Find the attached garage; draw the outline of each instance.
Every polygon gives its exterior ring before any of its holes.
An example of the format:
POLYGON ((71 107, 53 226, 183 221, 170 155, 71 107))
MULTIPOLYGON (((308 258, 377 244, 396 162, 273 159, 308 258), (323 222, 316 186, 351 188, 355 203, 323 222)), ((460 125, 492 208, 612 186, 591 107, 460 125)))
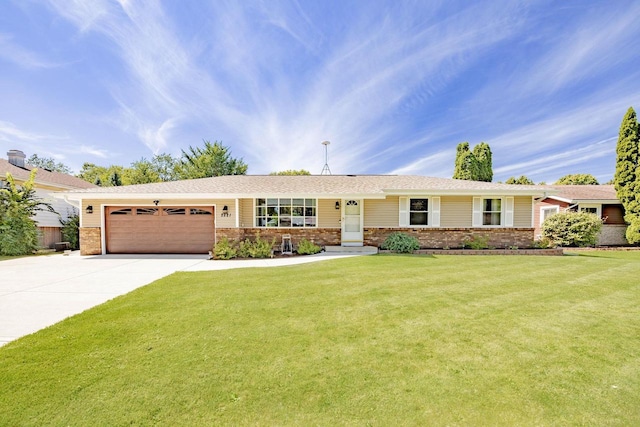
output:
POLYGON ((214 207, 188 206, 154 207, 144 206, 110 206, 105 209, 106 245, 107 253, 173 253, 206 253, 213 248, 215 238, 214 207))

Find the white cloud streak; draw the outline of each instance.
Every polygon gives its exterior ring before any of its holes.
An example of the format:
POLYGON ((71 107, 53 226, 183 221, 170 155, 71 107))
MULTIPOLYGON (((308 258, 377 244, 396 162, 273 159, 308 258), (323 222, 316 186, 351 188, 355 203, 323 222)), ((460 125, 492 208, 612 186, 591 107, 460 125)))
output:
POLYGON ((200 139, 221 139, 250 164, 250 173, 304 168, 318 174, 325 158, 320 141, 330 139, 330 165, 333 173, 421 173, 446 177, 452 170, 456 143, 469 139, 472 144, 485 140, 491 144, 497 173, 541 173, 565 162, 586 162, 611 151, 593 143, 586 143, 599 154, 579 151, 584 141, 597 141, 610 136, 611 123, 617 123, 625 109, 638 100, 637 74, 558 98, 554 97, 632 61, 635 54, 619 54, 615 47, 627 45, 638 36, 633 17, 640 14, 640 6, 632 4, 631 13, 620 15, 621 7, 607 6, 602 12, 584 13, 566 26, 571 31, 550 34, 537 30, 544 22, 548 5, 537 2, 522 4, 498 1, 454 7, 447 2, 417 5, 380 3, 359 7, 347 4, 323 5, 312 2, 271 1, 267 3, 221 2, 200 3, 192 9, 193 28, 184 29, 161 1, 49 0, 54 10, 78 28, 80 38, 96 33, 107 40, 129 74, 127 81, 111 85, 111 93, 121 108, 111 119, 155 153, 198 143, 200 139), (516 43, 520 61, 494 60, 489 71, 483 61, 508 43, 516 43), (467 90, 465 86, 471 73, 479 83, 467 90), (557 155, 547 154, 562 145, 568 147, 557 155), (198 135, 197 139, 185 141, 180 135, 198 135), (481 78, 501 72, 501 78, 481 78), (568 159, 576 147, 581 154, 568 159), (455 94, 457 105, 447 102, 455 94), (535 157, 539 162, 520 160, 535 157))
POLYGON ((23 47, 12 41, 13 37, 10 35, 0 33, 0 58, 14 63, 25 69, 50 68, 60 67, 69 64, 67 63, 53 61, 43 58, 38 54, 23 47))

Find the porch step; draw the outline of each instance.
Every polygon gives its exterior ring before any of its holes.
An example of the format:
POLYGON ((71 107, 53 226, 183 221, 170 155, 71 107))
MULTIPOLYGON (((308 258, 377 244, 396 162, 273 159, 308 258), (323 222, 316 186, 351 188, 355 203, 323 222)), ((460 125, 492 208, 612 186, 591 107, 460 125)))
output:
POLYGON ((325 253, 356 253, 373 254, 378 253, 378 248, 374 246, 325 246, 325 253))

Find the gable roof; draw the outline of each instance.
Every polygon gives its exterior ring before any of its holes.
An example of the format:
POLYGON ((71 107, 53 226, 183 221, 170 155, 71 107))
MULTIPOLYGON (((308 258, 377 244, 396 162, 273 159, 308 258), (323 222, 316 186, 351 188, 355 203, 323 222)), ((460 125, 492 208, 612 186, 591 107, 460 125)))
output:
POLYGON ((613 185, 549 185, 544 187, 557 192, 549 197, 553 199, 570 203, 586 203, 593 202, 617 204, 620 203, 613 185))
MULTIPOLYGON (((75 189, 81 189, 96 188, 97 186, 74 176, 62 173, 49 171, 42 168, 38 168, 35 179, 35 184, 46 185, 62 188, 75 189)), ((31 171, 34 167, 26 164, 24 168, 11 164, 7 159, 0 159, 0 179, 4 178, 8 171, 16 180, 25 181, 29 179, 31 171)))
POLYGON ((259 175, 234 175, 159 183, 112 187, 101 187, 84 190, 67 191, 63 195, 72 199, 100 198, 107 199, 145 197, 192 198, 196 197, 219 198, 286 197, 313 197, 317 198, 350 197, 384 198, 388 195, 438 195, 447 194, 470 195, 489 195, 502 196, 509 195, 542 196, 556 191, 534 186, 526 186, 419 176, 383 175, 317 175, 295 176, 259 175))

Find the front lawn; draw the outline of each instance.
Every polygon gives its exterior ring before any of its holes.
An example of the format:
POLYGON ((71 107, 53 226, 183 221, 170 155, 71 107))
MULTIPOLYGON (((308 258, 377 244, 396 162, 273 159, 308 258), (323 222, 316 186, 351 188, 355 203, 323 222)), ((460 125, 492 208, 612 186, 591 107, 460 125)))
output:
POLYGON ((175 274, 44 330, 0 348, 0 425, 495 425, 640 425, 640 252, 591 252, 576 256, 554 257, 368 256, 286 267, 175 274))

